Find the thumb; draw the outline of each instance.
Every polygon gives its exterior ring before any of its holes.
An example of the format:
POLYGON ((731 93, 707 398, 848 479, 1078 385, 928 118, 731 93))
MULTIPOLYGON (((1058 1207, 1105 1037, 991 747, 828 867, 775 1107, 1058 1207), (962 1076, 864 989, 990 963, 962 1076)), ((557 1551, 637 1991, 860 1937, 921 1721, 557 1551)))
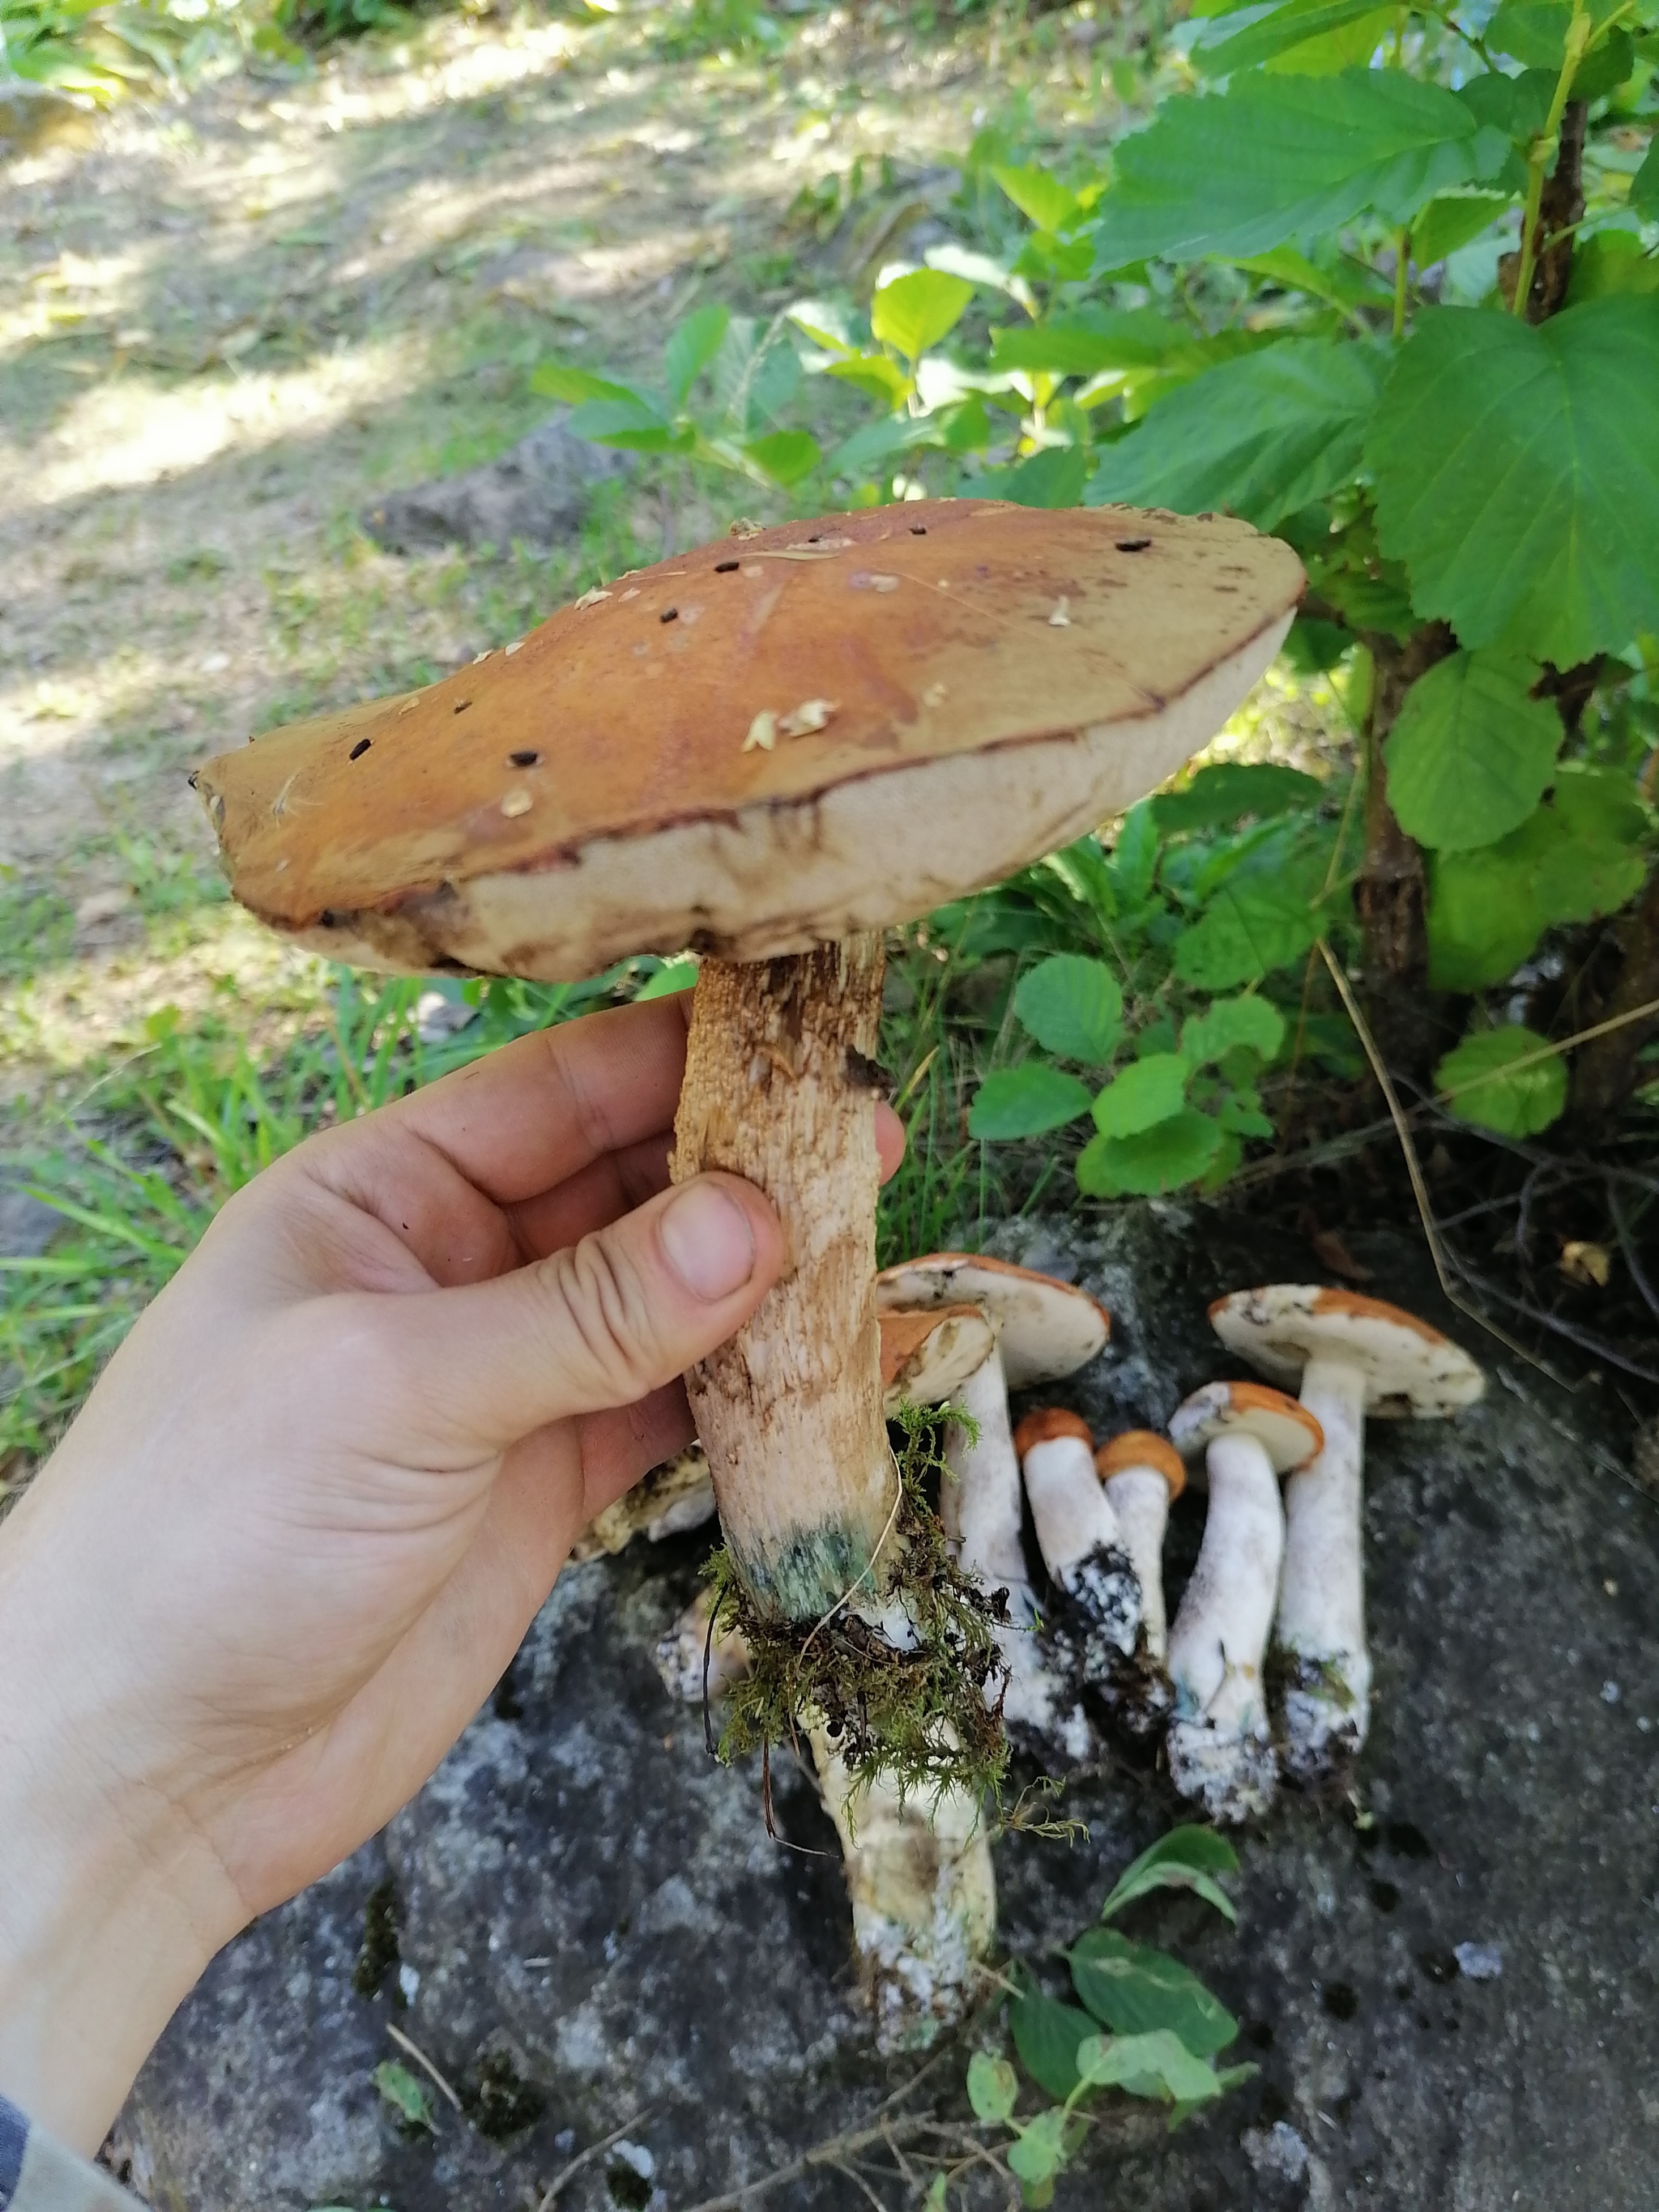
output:
POLYGON ((569 1248, 491 1280, 398 1299, 399 1362, 419 1402, 440 1376, 443 1425, 500 1450, 550 1422, 633 1404, 672 1381, 725 1340, 750 1316, 781 1269, 784 1243, 775 1212, 760 1190, 735 1176, 710 1172, 669 1190, 569 1248))

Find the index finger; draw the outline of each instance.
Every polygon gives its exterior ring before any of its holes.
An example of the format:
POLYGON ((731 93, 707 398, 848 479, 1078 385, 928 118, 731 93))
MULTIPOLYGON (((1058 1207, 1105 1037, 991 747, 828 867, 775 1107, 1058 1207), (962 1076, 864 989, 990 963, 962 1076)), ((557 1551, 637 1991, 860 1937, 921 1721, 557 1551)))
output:
POLYGON ((682 1085, 692 993, 688 991, 581 1018, 518 1039, 384 1109, 395 1132, 414 1137, 441 1152, 474 1187, 502 1206, 521 1202, 554 1187, 605 1156, 671 1129, 682 1085))

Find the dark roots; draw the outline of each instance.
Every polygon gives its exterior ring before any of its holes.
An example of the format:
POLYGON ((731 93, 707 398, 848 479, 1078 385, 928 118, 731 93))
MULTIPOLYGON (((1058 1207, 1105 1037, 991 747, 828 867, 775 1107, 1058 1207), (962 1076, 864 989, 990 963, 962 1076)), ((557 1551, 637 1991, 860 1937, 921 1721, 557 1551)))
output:
POLYGON ((1009 1759, 1000 1708, 1006 1678, 994 1631, 1008 1619, 1006 1591, 984 1591, 951 1559, 939 1521, 927 1501, 929 1477, 953 1480, 943 1465, 942 1440, 947 1420, 962 1417, 950 1407, 902 1407, 898 1417, 900 1500, 889 1544, 900 1563, 889 1590, 904 1606, 916 1639, 912 1649, 898 1650, 852 1608, 859 1595, 814 1626, 757 1617, 724 1547, 714 1554, 707 1568, 716 1593, 713 1633, 739 1628, 750 1649, 750 1672, 732 1690, 719 1755, 724 1759, 797 1740, 819 1717, 855 1785, 880 1776, 903 1797, 915 1794, 935 1802, 946 1790, 997 1792, 1009 1759))

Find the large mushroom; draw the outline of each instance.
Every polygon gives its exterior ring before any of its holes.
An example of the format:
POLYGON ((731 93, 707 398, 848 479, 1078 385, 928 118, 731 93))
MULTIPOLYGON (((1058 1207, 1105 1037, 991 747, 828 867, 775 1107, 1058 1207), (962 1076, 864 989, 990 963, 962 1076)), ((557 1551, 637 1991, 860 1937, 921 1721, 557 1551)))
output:
POLYGON ((1358 1294, 1305 1285, 1280 1285, 1237 1291, 1210 1306, 1210 1322, 1222 1342, 1275 1382, 1299 1390, 1300 1401, 1320 1422, 1325 1443, 1319 1454, 1285 1485, 1286 1534, 1273 1638, 1284 1666, 1284 1765, 1306 1785, 1340 1780, 1365 1741, 1369 1725, 1371 1668, 1364 1627, 1363 1508, 1364 1423, 1366 1417, 1443 1419, 1480 1398, 1486 1381, 1480 1367, 1453 1341, 1396 1306, 1358 1294))
MULTIPOLYGON (((854 1765, 898 1753, 927 1765, 912 1705, 864 1655, 908 1616, 906 1511, 883 1419, 872 1295, 877 1168, 873 1116, 884 928, 1003 878, 1152 789, 1216 731, 1274 656, 1304 582, 1295 555, 1237 520, 1107 508, 1054 513, 975 499, 896 506, 782 526, 697 549, 587 592, 523 640, 396 702, 319 719, 210 761, 197 777, 238 898, 273 927, 326 955, 383 969, 572 981, 640 952, 702 952, 672 1172, 720 1167, 754 1180, 779 1207, 787 1249, 783 1274, 745 1328, 687 1379, 744 1605, 793 1657, 779 1692, 808 1704, 823 1678, 858 1679, 867 1726, 854 1765)), ((976 1686, 936 1612, 927 1635, 939 1685, 955 1671, 963 1744, 976 1686)), ((966 1773, 965 1751, 939 1764, 966 1773)))
MULTIPOLYGON (((947 1535, 963 1568, 985 1589, 1006 1593, 1007 1618, 996 1631, 1006 1678, 1001 1690, 1003 1715, 1020 1747, 1043 1759, 1080 1765, 1094 1753, 1093 1733, 1072 1684, 1050 1665, 1036 1634, 1042 1612, 1028 1572, 1024 1544, 1021 1467, 1011 1425, 1009 1392, 1063 1379, 1095 1358, 1109 1339, 1110 1316, 1090 1294, 1066 1282, 983 1255, 947 1252, 930 1255, 887 1268, 877 1279, 877 1304, 884 1317, 969 1303, 982 1310, 995 1332, 992 1351, 952 1396, 971 1425, 951 1424, 945 1454, 952 1478, 941 1491, 940 1509, 947 1535)), ((1126 1561, 1108 1553, 1097 1564, 1095 1594, 1103 1614, 1126 1626, 1131 1646, 1139 1604, 1126 1561)))
POLYGON ((1206 1386, 1183 1401, 1170 1420, 1170 1438, 1186 1459, 1204 1455, 1209 1493, 1204 1540, 1170 1636, 1169 1666, 1176 1705, 1166 1741, 1171 1777, 1182 1794, 1200 1802, 1212 1819, 1231 1825, 1268 1810, 1276 1792, 1277 1772, 1263 1680, 1263 1664, 1274 1607, 1285 1536, 1279 1477, 1311 1460, 1324 1443, 1317 1419, 1293 1400, 1258 1384, 1220 1382, 1206 1386))

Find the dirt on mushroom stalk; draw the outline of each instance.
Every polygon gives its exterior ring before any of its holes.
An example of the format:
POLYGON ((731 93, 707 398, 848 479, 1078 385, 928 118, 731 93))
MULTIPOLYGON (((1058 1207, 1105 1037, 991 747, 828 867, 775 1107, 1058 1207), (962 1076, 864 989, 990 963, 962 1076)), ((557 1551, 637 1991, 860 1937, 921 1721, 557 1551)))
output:
MULTIPOLYGON (((183 777, 192 761, 309 709, 428 680, 522 630, 599 574, 718 527, 688 483, 674 501, 608 487, 582 543, 554 550, 387 556, 359 526, 376 495, 485 461, 549 413, 528 386, 538 359, 578 352, 608 370, 655 362, 663 327, 704 296, 765 312, 842 272, 860 237, 888 221, 890 252, 954 179, 929 161, 969 140, 988 82, 1005 98, 1010 53, 986 71, 983 26, 940 37, 830 15, 799 24, 776 59, 687 58, 667 9, 592 21, 441 22, 338 48, 307 79, 225 78, 181 98, 131 99, 63 134, 1 141, 0 281, 0 938, 22 955, 0 972, 0 1097, 32 1098, 106 1048, 138 1042, 149 1011, 319 994, 322 969, 266 945, 224 906, 209 837, 183 777), (838 231, 787 212, 861 157, 866 187, 838 231)), ((1059 112, 1079 89, 1073 48, 1030 64, 1037 100, 1059 112)))

